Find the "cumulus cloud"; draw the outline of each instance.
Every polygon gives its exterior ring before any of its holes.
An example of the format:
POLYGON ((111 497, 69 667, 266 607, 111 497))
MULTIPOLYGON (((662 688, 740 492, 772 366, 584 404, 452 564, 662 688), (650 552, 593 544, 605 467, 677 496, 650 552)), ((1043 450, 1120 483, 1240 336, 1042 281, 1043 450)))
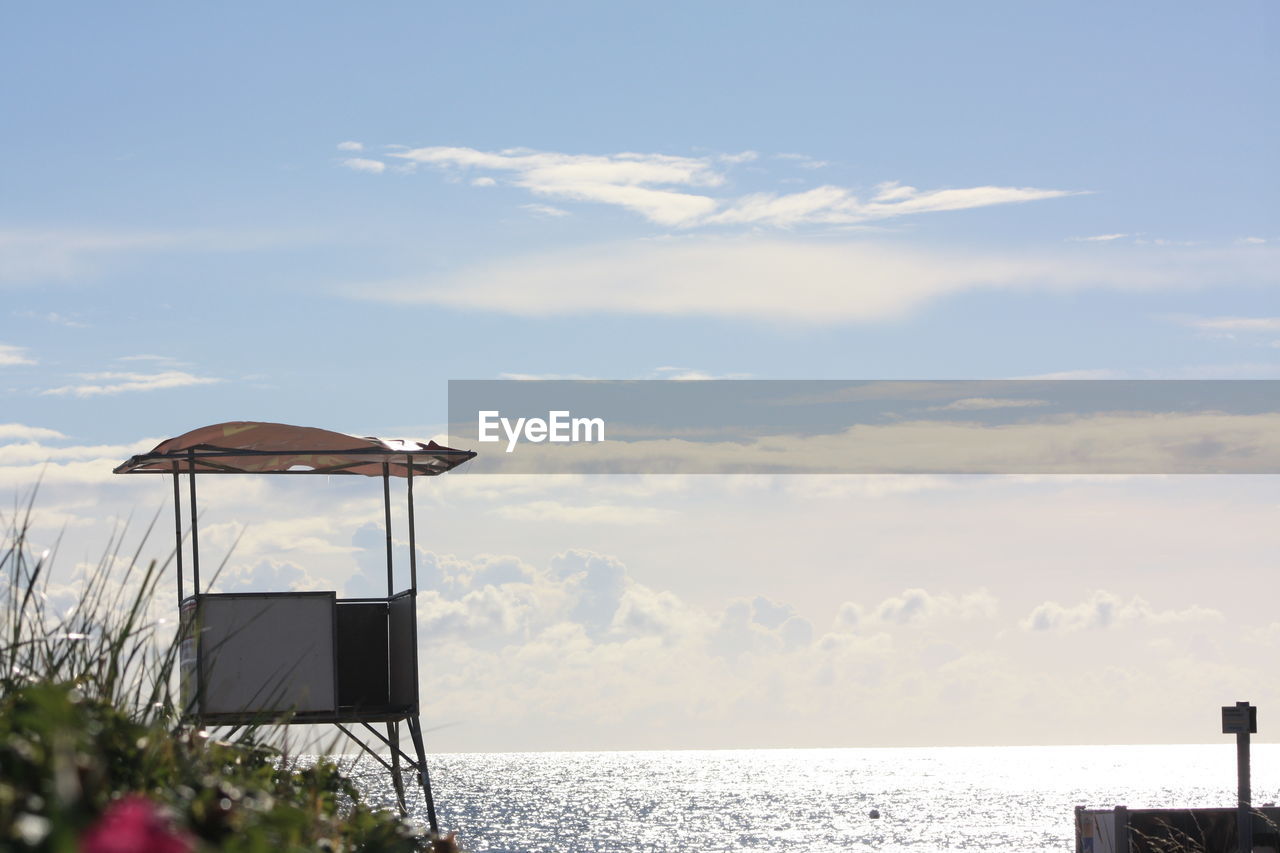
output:
POLYGON ((884 600, 872 610, 872 618, 881 622, 902 625, 926 620, 950 618, 965 620, 991 618, 996 613, 996 602, 993 596, 983 590, 958 596, 946 594, 931 594, 926 590, 918 588, 907 589, 899 595, 884 600))
POLYGON ((656 524, 671 520, 672 514, 668 511, 653 507, 622 506, 599 503, 575 506, 553 501, 535 501, 527 503, 512 503, 497 507, 492 511, 503 518, 516 521, 566 523, 574 524, 645 525, 656 524))
MULTIPOLYGON (((455 171, 482 172, 507 176, 508 181, 537 195, 618 206, 638 214, 658 225, 682 227, 747 224, 789 227, 807 224, 854 224, 914 214, 965 209, 1062 197, 1073 193, 1068 191, 1020 187, 985 186, 922 191, 896 182, 879 183, 865 200, 848 188, 824 186, 792 194, 757 193, 737 198, 721 198, 708 192, 727 183, 725 176, 716 166, 737 164, 757 159, 756 152, 704 157, 633 153, 586 155, 516 149, 488 152, 470 148, 437 146, 394 151, 388 156, 455 171)), ((821 165, 816 161, 800 160, 803 165, 821 165)))
POLYGON ((296 563, 275 559, 262 559, 255 564, 235 567, 218 575, 210 584, 209 589, 221 593, 298 591, 321 590, 332 588, 325 580, 313 576, 296 563))
POLYGON ((747 653, 767 654, 807 647, 812 642, 813 632, 811 623, 797 615, 791 606, 775 602, 761 595, 751 599, 736 599, 729 604, 721 615, 715 630, 709 639, 709 648, 712 654, 731 659, 747 653))
POLYGON ((1155 610, 1148 602, 1136 596, 1126 601, 1106 591, 1097 591, 1086 600, 1073 605, 1065 605, 1052 601, 1046 601, 1032 610, 1020 624, 1024 630, 1070 632, 1090 629, 1103 630, 1121 625, 1136 624, 1154 625, 1214 621, 1224 618, 1219 611, 1194 605, 1184 609, 1155 610))
POLYGON ((150 374, 114 371, 76 374, 82 383, 57 387, 41 391, 42 395, 71 396, 80 398, 109 395, 131 392, 149 391, 218 383, 225 380, 212 377, 201 377, 182 371, 173 370, 150 374))

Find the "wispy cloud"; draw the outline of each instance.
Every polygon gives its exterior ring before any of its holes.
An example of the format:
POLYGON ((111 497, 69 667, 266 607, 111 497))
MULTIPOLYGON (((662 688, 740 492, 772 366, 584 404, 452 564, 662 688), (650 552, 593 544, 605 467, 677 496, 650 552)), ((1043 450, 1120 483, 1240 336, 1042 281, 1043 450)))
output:
POLYGON ((37 363, 35 360, 28 356, 26 348, 14 345, 0 344, 0 367, 6 366, 33 365, 37 363))
POLYGON ((162 362, 171 363, 175 361, 172 357, 155 354, 145 353, 118 357, 116 360, 121 361, 139 361, 162 362))
POLYGON ((61 229, 0 229, 0 284, 22 285, 57 279, 82 279, 107 263, 107 259, 142 252, 174 251, 219 252, 251 251, 298 241, 302 235, 260 230, 246 231, 193 230, 151 231, 61 229))
POLYGON ((662 366, 655 368, 651 373, 641 378, 650 379, 675 380, 682 381, 701 381, 719 379, 746 379, 751 378, 751 374, 743 373, 733 373, 718 375, 698 369, 675 366, 662 366))
POLYGON ((828 161, 819 160, 804 154, 796 153, 781 153, 774 155, 775 159, 790 161, 802 168, 811 169, 817 169, 824 168, 830 165, 828 161))
POLYGON ((641 214, 652 221, 666 225, 690 224, 714 211, 716 203, 712 198, 673 190, 668 187, 708 187, 721 185, 725 180, 708 159, 653 154, 579 155, 516 149, 494 152, 458 147, 426 147, 394 152, 389 155, 414 163, 446 168, 480 171, 509 175, 512 183, 538 195, 617 205, 641 214))
POLYGON ((384 172, 386 168, 386 164, 380 161, 359 157, 345 158, 341 163, 348 168, 357 171, 378 174, 384 172))
POLYGON ((566 217, 570 215, 568 211, 550 205, 529 203, 521 206, 522 208, 536 215, 545 217, 556 218, 566 217))
POLYGON ((1006 408, 1038 407, 1048 405, 1047 401, 1028 399, 974 398, 964 398, 941 406, 929 407, 929 411, 979 411, 1006 408))
POLYGON ((77 320, 56 312, 45 312, 24 311, 13 314, 24 319, 36 320, 55 325, 71 328, 88 328, 89 324, 77 320))
POLYGON ((173 370, 150 374, 125 372, 105 372, 76 374, 82 383, 43 390, 42 395, 71 396, 82 398, 132 392, 148 391, 218 383, 224 381, 220 378, 195 376, 187 372, 173 370))
POLYGON ((842 243, 754 238, 644 241, 517 257, 478 265, 443 277, 352 283, 348 293, 357 298, 438 305, 527 316, 618 314, 662 316, 712 316, 823 324, 873 321, 900 316, 941 297, 978 290, 1050 290, 1187 288, 1206 285, 1229 276, 1241 282, 1276 284, 1278 266, 1269 249, 1192 250, 1128 250, 1124 256, 1101 259, 1080 250, 1038 254, 946 251, 895 243, 860 241, 842 243))
MULTIPOLYGON (((756 159, 756 152, 704 157, 688 157, 658 154, 624 153, 609 155, 586 155, 516 149, 491 152, 462 147, 425 147, 390 151, 388 155, 411 163, 464 172, 484 172, 473 182, 502 175, 512 184, 541 196, 619 206, 660 225, 682 227, 743 224, 788 227, 810 224, 854 224, 922 213, 959 210, 1054 198, 1074 194, 1070 191, 1024 187, 990 186, 922 190, 896 182, 880 183, 865 200, 849 188, 827 185, 796 193, 757 193, 735 198, 721 198, 711 192, 727 183, 721 167, 756 159)), ((802 161, 806 165, 821 165, 814 161, 802 161)))
POLYGON ((766 193, 749 195, 734 202, 721 212, 705 220, 711 224, 762 224, 787 227, 811 223, 834 224, 853 224, 922 213, 960 210, 1061 197, 1073 194, 1067 191, 1011 187, 984 186, 968 188, 924 191, 894 182, 877 185, 872 196, 865 202, 848 189, 829 185, 801 192, 781 195, 766 193))
POLYGON ((1070 238, 1074 242, 1109 242, 1132 236, 1127 233, 1120 232, 1116 233, 1111 233, 1089 236, 1070 238))
POLYGON ((1188 320, 1187 324, 1202 330, 1220 332, 1259 332, 1263 333, 1280 332, 1280 317, 1229 317, 1195 318, 1188 320))
POLYGON ((338 150, 346 152, 359 152, 364 150, 364 146, 361 142, 355 141, 345 141, 340 143, 336 146, 338 150))

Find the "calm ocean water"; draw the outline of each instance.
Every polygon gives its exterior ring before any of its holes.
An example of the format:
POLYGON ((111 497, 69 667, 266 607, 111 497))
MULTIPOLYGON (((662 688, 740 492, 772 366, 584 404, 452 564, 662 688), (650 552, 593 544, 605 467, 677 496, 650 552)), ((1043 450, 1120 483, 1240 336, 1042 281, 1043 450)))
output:
MULTIPOLYGON (((1234 806, 1236 777, 1234 740, 1210 745, 701 751, 455 754, 428 756, 442 828, 455 829, 470 853, 605 851, 848 851, 1071 851, 1073 844, 1073 806, 1234 806), (867 816, 874 807, 882 816, 876 821, 867 816)), ((1280 745, 1257 745, 1253 757, 1254 804, 1280 800, 1280 745)), ((391 785, 369 760, 353 768, 371 799, 390 805, 391 785)), ((411 808, 426 822, 419 791, 411 808)))

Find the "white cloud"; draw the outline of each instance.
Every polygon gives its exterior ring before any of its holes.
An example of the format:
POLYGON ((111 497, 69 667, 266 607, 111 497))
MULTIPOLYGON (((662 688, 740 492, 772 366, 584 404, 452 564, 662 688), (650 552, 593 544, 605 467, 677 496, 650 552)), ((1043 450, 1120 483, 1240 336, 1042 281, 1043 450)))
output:
POLYGON ((65 438, 64 434, 56 430, 40 427, 35 427, 17 423, 2 423, 0 427, 0 440, 23 440, 34 441, 65 438))
POLYGON ((567 505, 553 501, 536 501, 522 504, 514 503, 495 508, 494 512, 501 517, 513 521, 623 525, 654 524, 672 520, 672 513, 658 508, 599 504, 580 506, 567 505))
POLYGON ((791 161, 801 168, 812 169, 816 169, 825 168, 831 164, 827 161, 819 160, 803 154, 795 153, 780 153, 773 156, 777 159, 791 161))
POLYGON ((463 147, 426 147, 393 152, 389 156, 452 170, 478 170, 511 175, 511 182, 538 195, 621 206, 659 225, 683 227, 723 224, 753 224, 786 227, 808 224, 852 224, 920 213, 957 210, 1061 197, 1073 192, 1032 188, 988 186, 922 191, 893 181, 878 185, 870 198, 864 201, 847 188, 828 186, 786 195, 759 193, 736 199, 722 199, 709 194, 683 191, 692 188, 711 190, 726 183, 716 164, 736 164, 756 159, 756 152, 698 158, 656 154, 583 155, 513 149, 490 153, 463 147))
POLYGON ((0 467, 31 465, 47 462, 59 462, 106 459, 114 459, 119 461, 136 452, 136 445, 108 445, 55 447, 41 444, 32 439, 39 437, 31 434, 45 431, 21 427, 21 425, 5 425, 20 427, 19 433, 13 437, 23 437, 29 439, 20 443, 7 443, 0 446, 0 467), (23 436, 20 430, 27 430, 28 434, 23 436))
POLYGON ((503 372, 499 374, 498 379, 520 381, 559 380, 583 380, 600 378, 579 374, 558 374, 552 373, 540 374, 503 372))
POLYGON ((1089 236, 1072 238, 1073 241, 1080 242, 1108 242, 1131 236, 1127 233, 1119 232, 1089 236))
POLYGON ((971 398, 965 398, 940 406, 928 407, 932 411, 975 411, 1008 408, 1038 407, 1048 405, 1047 401, 1030 399, 971 398))
POLYGON ((25 311, 21 312, 15 312, 15 316, 38 320, 54 325, 58 325, 70 328, 88 328, 89 324, 85 323, 55 312, 49 312, 39 313, 31 311, 25 311))
POLYGON ((1230 332, 1275 332, 1280 331, 1280 317, 1237 317, 1196 318, 1186 321, 1188 325, 1207 331, 1230 332))
POLYGON ((1023 629, 1030 631, 1077 631, 1087 629, 1106 629, 1121 625, 1136 624, 1154 625, 1221 620, 1223 616, 1219 611, 1194 605, 1181 610, 1155 610, 1145 600, 1136 596, 1126 601, 1106 591, 1097 591, 1088 599, 1073 605, 1063 605, 1053 601, 1047 601, 1036 607, 1020 624, 1023 629))
POLYGON ((1280 379, 1280 365, 1265 363, 1237 363, 1200 365, 1154 369, 1149 368, 1131 369, 1100 368, 1059 371, 1011 378, 1064 380, 1129 379, 1163 380, 1172 379, 1280 379))
POLYGON ((752 318, 765 321, 825 324, 874 321, 901 316, 935 299, 969 291, 998 289, 1050 291, 1108 289, 1194 288, 1230 277, 1241 282, 1276 284, 1280 263, 1270 250, 1186 250, 1158 253, 1136 249, 1122 257, 1102 261, 1078 252, 1003 254, 938 250, 909 245, 865 241, 840 243, 802 240, 704 238, 644 241, 525 256, 484 263, 435 279, 356 283, 348 289, 354 297, 441 305, 522 315, 577 315, 597 313, 752 318))
POLYGON ((617 205, 634 211, 657 223, 667 225, 689 224, 712 211, 716 205, 712 198, 654 187, 719 185, 724 181, 707 160, 666 155, 626 153, 608 156, 576 155, 514 149, 492 153, 457 147, 428 147, 396 152, 389 155, 415 163, 458 169, 479 169, 512 175, 513 183, 539 195, 617 205))
POLYGON ((357 141, 345 141, 340 143, 336 146, 338 150, 349 152, 359 152, 364 150, 364 145, 357 141))
POLYGON ((785 227, 811 223, 836 224, 853 224, 927 212, 951 211, 1061 197, 1074 194, 1067 191, 987 186, 959 189, 923 191, 893 181, 876 187, 876 193, 867 201, 862 201, 849 190, 831 185, 782 196, 766 193, 751 195, 738 200, 705 221, 715 224, 765 224, 785 227))
POLYGON ((158 373, 148 374, 128 372, 105 372, 76 374, 84 383, 42 390, 43 395, 86 397, 109 395, 127 392, 148 391, 217 383, 225 380, 212 377, 199 377, 183 371, 170 370, 158 373))
POLYGON ((171 356, 145 353, 118 357, 114 360, 124 362, 148 362, 156 365, 168 368, 174 368, 184 366, 188 366, 189 363, 181 361, 171 356))
POLYGON ((522 208, 534 214, 547 217, 555 218, 564 217, 570 215, 568 211, 549 205, 533 203, 522 205, 522 208))
POLYGON ((698 369, 673 366, 659 366, 648 374, 639 378, 679 381, 701 381, 717 379, 746 379, 751 378, 751 374, 743 373, 732 373, 719 375, 698 369))
POLYGON ((176 250, 200 252, 226 252, 249 251, 296 241, 298 234, 274 233, 259 229, 241 232, 206 230, 168 231, 124 231, 57 229, 0 229, 0 284, 22 285, 52 279, 81 279, 91 274, 111 258, 138 252, 176 250))
POLYGON ((471 186, 484 187, 495 186, 497 182, 493 178, 485 176, 475 178, 471 182, 471 186))
POLYGON ((6 366, 33 365, 38 363, 26 354, 27 350, 25 347, 4 344, 0 344, 0 367, 6 366))
MULTIPOLYGON (((921 621, 945 618, 968 620, 993 618, 996 611, 996 600, 984 590, 957 596, 946 594, 930 594, 927 590, 916 588, 906 590, 899 595, 884 600, 873 609, 872 615, 877 621, 902 625, 921 621)), ((840 618, 848 619, 848 611, 841 609, 840 618)))
POLYGON ((384 172, 386 168, 386 164, 381 161, 358 157, 343 159, 342 164, 352 170, 376 174, 384 172))

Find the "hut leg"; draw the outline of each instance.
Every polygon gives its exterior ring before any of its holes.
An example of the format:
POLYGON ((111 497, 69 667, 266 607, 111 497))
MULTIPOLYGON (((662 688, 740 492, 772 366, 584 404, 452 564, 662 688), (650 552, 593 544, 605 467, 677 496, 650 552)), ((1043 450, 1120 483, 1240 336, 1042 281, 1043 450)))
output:
POLYGON ((401 767, 398 724, 394 722, 387 722, 387 728, 388 740, 392 746, 391 753, 392 770, 391 774, 399 808, 402 815, 407 815, 407 811, 401 767))
POLYGON ((426 761, 424 744, 420 724, 420 720, 416 715, 407 718, 407 723, 414 745, 416 753, 419 781, 424 793, 430 829, 434 833, 438 833, 439 831, 434 801, 426 761))

